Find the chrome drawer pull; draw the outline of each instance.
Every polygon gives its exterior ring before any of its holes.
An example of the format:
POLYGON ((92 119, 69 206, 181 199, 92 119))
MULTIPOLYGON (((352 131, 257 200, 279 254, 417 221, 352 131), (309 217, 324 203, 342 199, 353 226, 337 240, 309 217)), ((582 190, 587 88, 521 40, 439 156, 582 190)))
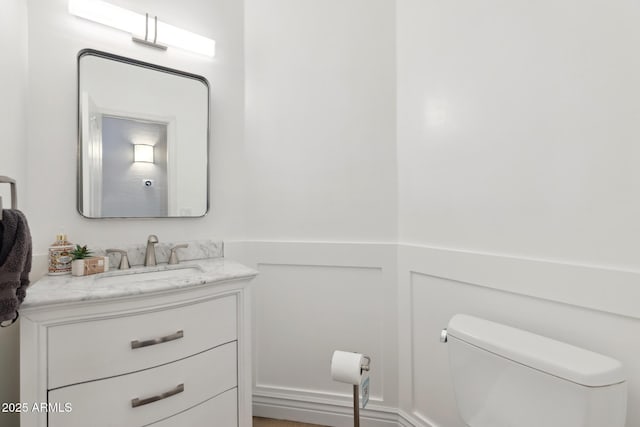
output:
POLYGON ((139 399, 141 398, 135 398, 131 400, 131 404, 132 408, 138 407, 170 397, 183 392, 184 390, 184 384, 180 384, 173 389, 157 395, 145 398, 139 399))
POLYGON ((184 334, 183 330, 180 330, 174 333, 163 337, 147 340, 141 341, 135 340, 131 341, 131 348, 134 349, 150 346, 167 342, 183 338, 184 334))

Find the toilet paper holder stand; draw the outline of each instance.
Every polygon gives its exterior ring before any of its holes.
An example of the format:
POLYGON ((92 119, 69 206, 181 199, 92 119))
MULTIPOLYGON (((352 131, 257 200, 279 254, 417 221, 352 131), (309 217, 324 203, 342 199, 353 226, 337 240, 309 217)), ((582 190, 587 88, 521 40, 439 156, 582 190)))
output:
MULTIPOLYGON (((360 427, 359 404, 359 385, 355 384, 353 386, 353 397, 354 419, 354 427, 360 427)), ((360 372, 361 374, 365 371, 369 372, 371 359, 368 355, 362 355, 363 360, 360 367, 360 372)))

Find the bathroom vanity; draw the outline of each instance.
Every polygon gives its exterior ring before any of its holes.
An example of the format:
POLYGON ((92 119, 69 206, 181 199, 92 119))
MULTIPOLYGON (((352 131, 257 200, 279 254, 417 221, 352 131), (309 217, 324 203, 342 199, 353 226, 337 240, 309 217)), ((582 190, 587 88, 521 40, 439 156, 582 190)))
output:
POLYGON ((257 273, 253 270, 223 258, 184 262, 177 266, 136 267, 128 270, 83 277, 45 277, 31 287, 21 310, 21 410, 21 427, 147 426, 166 427, 200 426, 251 427, 251 382, 249 282, 257 273))

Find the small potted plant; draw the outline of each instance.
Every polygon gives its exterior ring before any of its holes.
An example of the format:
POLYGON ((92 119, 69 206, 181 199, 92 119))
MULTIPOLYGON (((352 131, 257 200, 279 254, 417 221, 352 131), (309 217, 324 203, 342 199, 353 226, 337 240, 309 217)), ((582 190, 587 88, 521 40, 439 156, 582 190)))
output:
POLYGON ((72 264, 72 275, 77 276, 81 276, 85 274, 84 267, 84 260, 92 256, 92 252, 87 248, 87 244, 83 246, 77 245, 70 253, 73 259, 72 264))

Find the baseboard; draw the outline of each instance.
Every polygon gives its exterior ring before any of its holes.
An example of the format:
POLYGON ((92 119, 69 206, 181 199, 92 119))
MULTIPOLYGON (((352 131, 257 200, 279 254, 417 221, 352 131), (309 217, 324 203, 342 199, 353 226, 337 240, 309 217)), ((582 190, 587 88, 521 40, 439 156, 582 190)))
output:
MULTIPOLYGON (((353 427, 353 408, 335 404, 311 402, 304 400, 299 400, 294 397, 276 397, 265 394, 253 394, 253 415, 267 418, 282 419, 334 427, 353 427)), ((413 424, 410 419, 400 415, 395 408, 372 407, 360 410, 360 421, 368 427, 434 427, 421 424, 413 424)))
MULTIPOLYGON (((297 399, 293 396, 289 397, 275 397, 265 393, 253 395, 253 415, 267 418, 288 420, 334 427, 353 427, 353 408, 330 403, 320 403, 297 399)), ((438 425, 428 422, 421 417, 417 418, 401 410, 393 408, 374 407, 360 410, 360 419, 362 423, 368 427, 439 427, 438 425)))
POLYGON ((409 414, 401 410, 398 410, 399 425, 403 427, 440 427, 440 426, 431 421, 427 420, 422 417, 418 417, 409 414))

